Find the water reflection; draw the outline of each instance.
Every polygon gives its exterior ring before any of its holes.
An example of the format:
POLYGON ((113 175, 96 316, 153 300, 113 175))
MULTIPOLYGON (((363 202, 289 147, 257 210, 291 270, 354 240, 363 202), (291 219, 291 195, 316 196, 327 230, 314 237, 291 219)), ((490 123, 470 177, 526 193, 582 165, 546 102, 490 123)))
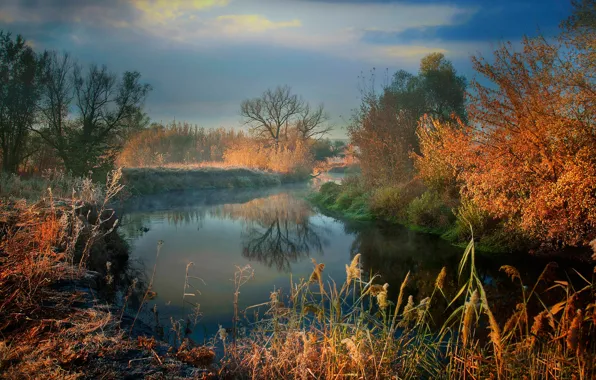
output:
MULTIPOLYGON (((324 247, 329 244, 325 237, 326 227, 313 224, 311 220, 315 215, 307 201, 287 192, 288 188, 284 188, 282 193, 264 194, 253 191, 225 191, 215 201, 213 192, 202 192, 171 195, 171 201, 157 201, 147 200, 127 207, 124 228, 127 237, 137 239, 150 230, 152 223, 165 223, 174 228, 191 225, 199 230, 203 227, 206 219, 238 221, 242 226, 241 243, 242 244, 241 255, 251 261, 256 261, 282 272, 290 272, 292 264, 313 254, 323 255, 324 247), (266 196, 239 203, 212 204, 220 199, 226 202, 242 201, 257 195, 266 196)), ((302 187, 290 187, 294 191, 306 190, 302 187)))
POLYGON ((213 209, 209 214, 219 217, 242 221, 244 226, 242 237, 243 244, 242 255, 251 261, 258 261, 270 268, 275 267, 278 271, 289 272, 292 264, 303 258, 310 256, 312 251, 322 256, 325 228, 312 224, 311 219, 314 213, 305 200, 296 198, 287 193, 282 193, 263 198, 256 199, 243 204, 226 204, 213 209))
MULTIPOLYGON (((396 299, 402 281, 409 271, 411 279, 405 291, 418 301, 432 293, 436 277, 443 266, 448 268, 448 279, 445 291, 447 297, 455 296, 458 289, 457 266, 463 250, 435 236, 414 232, 400 227, 341 221, 328 217, 313 209, 303 198, 310 191, 307 185, 266 189, 218 190, 170 194, 135 199, 124 207, 123 229, 133 246, 133 256, 145 263, 145 268, 153 268, 157 241, 164 240, 163 252, 158 262, 154 288, 158 295, 147 309, 157 305, 163 319, 184 319, 187 315, 182 297, 186 264, 193 262, 193 274, 205 281, 197 284, 201 291, 191 302, 201 305, 203 331, 213 334, 220 324, 229 326, 233 312, 233 281, 235 266, 253 265, 256 277, 241 290, 240 308, 266 302, 272 289, 289 288, 289 271, 295 279, 308 278, 312 270, 311 256, 326 264, 324 277, 342 283, 345 278, 345 265, 359 252, 365 274, 380 274, 379 283, 389 282, 390 299, 396 299)), ((517 267, 530 285, 548 262, 523 256, 492 259, 478 255, 476 259, 478 273, 486 284, 487 293, 496 306, 495 313, 506 312, 500 317, 506 318, 521 296, 519 284, 514 284, 498 268, 503 264, 511 264, 517 267)), ((449 312, 446 303, 436 308, 438 314, 432 318, 438 322, 449 312)), ((561 262, 561 268, 569 267, 561 262)))

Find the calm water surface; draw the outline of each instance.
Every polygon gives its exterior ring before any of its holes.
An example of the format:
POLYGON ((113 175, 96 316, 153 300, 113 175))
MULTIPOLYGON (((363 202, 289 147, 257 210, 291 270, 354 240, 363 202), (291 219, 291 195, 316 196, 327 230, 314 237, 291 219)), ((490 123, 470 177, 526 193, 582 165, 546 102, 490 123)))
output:
MULTIPOLYGON (((239 308, 266 302, 274 289, 289 289, 290 276, 296 279, 309 277, 313 267, 312 259, 325 263, 325 276, 341 283, 345 278, 345 264, 349 263, 356 253, 361 253, 364 273, 380 273, 379 283, 390 283, 390 296, 396 297, 402 280, 408 271, 412 271, 408 294, 427 295, 432 291, 435 278, 443 266, 447 266, 453 279, 463 249, 451 245, 435 236, 411 231, 404 228, 367 223, 344 222, 324 215, 312 207, 304 198, 311 189, 309 183, 266 189, 243 189, 215 190, 165 194, 134 199, 126 205, 123 221, 123 229, 132 246, 134 262, 150 277, 156 262, 156 252, 159 241, 163 241, 157 262, 153 288, 158 294, 149 304, 148 310, 156 305, 162 319, 184 319, 191 310, 183 298, 187 265, 192 262, 189 272, 191 289, 186 290, 196 296, 187 296, 185 300, 200 304, 202 316, 199 329, 192 334, 197 338, 215 333, 219 324, 230 327, 233 313, 234 271, 248 264, 254 269, 254 278, 241 289, 239 308)), ((498 269, 498 264, 478 257, 479 270, 486 283, 500 288, 504 298, 512 300, 510 282, 498 269)), ((515 264, 526 276, 535 277, 544 267, 545 263, 525 258, 508 258, 508 263, 515 264)), ((151 316, 147 311, 145 318, 150 320, 151 316)))

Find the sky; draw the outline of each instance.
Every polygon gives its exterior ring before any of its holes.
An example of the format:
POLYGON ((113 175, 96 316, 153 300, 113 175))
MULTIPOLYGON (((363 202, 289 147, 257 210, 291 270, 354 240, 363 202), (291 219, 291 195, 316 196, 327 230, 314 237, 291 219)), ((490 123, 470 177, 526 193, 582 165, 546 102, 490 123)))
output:
POLYGON ((154 122, 186 121, 207 127, 241 128, 240 104, 244 99, 257 97, 267 89, 289 84, 294 92, 313 104, 323 103, 335 128, 330 137, 344 137, 346 124, 353 110, 359 106, 361 77, 369 78, 373 67, 381 81, 386 72, 390 74, 401 68, 416 73, 420 59, 430 52, 441 52, 452 61, 458 71, 470 79, 474 77, 469 56, 480 54, 488 57, 500 42, 510 41, 515 45, 526 35, 533 36, 539 32, 548 36, 556 33, 560 22, 571 13, 569 0, 457 0, 451 1, 427 0, 107 0, 1 0, 0 5, 0 29, 23 35, 36 50, 68 51, 82 64, 104 64, 115 73, 136 70, 153 88, 145 103, 146 111, 154 122))

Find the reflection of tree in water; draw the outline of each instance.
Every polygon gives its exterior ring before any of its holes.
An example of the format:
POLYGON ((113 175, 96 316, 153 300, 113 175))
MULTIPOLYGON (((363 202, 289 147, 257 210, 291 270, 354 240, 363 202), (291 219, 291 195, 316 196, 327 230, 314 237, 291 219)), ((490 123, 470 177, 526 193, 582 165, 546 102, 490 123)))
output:
POLYGON ((222 218, 239 219, 245 221, 245 230, 243 234, 243 255, 250 260, 256 260, 270 267, 275 267, 279 270, 288 272, 291 268, 291 264, 296 262, 301 258, 310 256, 311 250, 319 254, 323 254, 323 243, 320 236, 321 228, 313 225, 310 220, 313 213, 308 204, 303 200, 297 199, 286 193, 282 193, 263 198, 253 200, 243 204, 226 204, 212 210, 212 215, 222 218))
MULTIPOLYGON (((314 252, 322 255, 325 242, 322 238, 323 228, 310 222, 314 214, 310 206, 305 200, 297 198, 286 192, 279 192, 255 199, 253 192, 243 197, 230 199, 239 203, 214 204, 215 200, 205 201, 204 197, 197 197, 199 204, 194 205, 189 201, 172 209, 164 208, 164 202, 154 201, 157 206, 156 212, 132 212, 125 215, 123 226, 128 238, 136 239, 149 230, 151 222, 166 221, 173 226, 195 224, 200 228, 207 217, 242 221, 244 226, 243 235, 243 255, 250 260, 256 260, 281 271, 289 271, 292 264, 314 252), (245 201, 249 195, 253 196, 252 200, 245 201)), ((142 205, 138 205, 136 209, 143 209, 142 205)))
POLYGON ((177 227, 183 225, 196 224, 198 230, 201 228, 207 215, 207 210, 204 208, 189 208, 187 209, 174 209, 161 212, 157 214, 143 213, 130 213, 124 215, 121 227, 124 231, 126 236, 130 239, 136 239, 142 236, 146 232, 150 230, 149 226, 152 221, 167 221, 168 223, 177 227))

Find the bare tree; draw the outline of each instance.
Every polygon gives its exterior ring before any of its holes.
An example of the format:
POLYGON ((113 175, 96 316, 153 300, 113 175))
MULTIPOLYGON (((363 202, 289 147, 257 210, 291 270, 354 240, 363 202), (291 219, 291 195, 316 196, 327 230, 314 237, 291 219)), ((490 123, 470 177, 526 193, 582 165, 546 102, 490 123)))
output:
POLYGON ((40 105, 43 129, 34 129, 50 146, 54 148, 62 160, 66 162, 68 158, 65 154, 68 152, 67 129, 69 125, 68 120, 69 109, 73 98, 73 91, 72 70, 75 64, 68 53, 59 54, 56 52, 49 52, 47 56, 46 62, 43 73, 43 78, 42 95, 40 105))
POLYGON ((313 110, 307 102, 299 114, 299 118, 296 123, 296 127, 302 139, 306 140, 312 138, 318 140, 322 138, 332 130, 332 127, 327 123, 329 119, 328 115, 325 113, 323 104, 321 104, 313 110))
POLYGON ((246 100, 241 103, 241 114, 245 121, 245 124, 251 126, 251 131, 261 137, 269 138, 278 146, 280 139, 284 133, 287 139, 289 126, 301 127, 304 132, 300 134, 305 138, 321 135, 322 136, 331 129, 324 126, 327 117, 323 110, 323 105, 319 106, 316 110, 311 111, 309 104, 295 94, 291 94, 291 87, 287 86, 277 86, 274 90, 269 89, 264 92, 261 97, 246 100))

